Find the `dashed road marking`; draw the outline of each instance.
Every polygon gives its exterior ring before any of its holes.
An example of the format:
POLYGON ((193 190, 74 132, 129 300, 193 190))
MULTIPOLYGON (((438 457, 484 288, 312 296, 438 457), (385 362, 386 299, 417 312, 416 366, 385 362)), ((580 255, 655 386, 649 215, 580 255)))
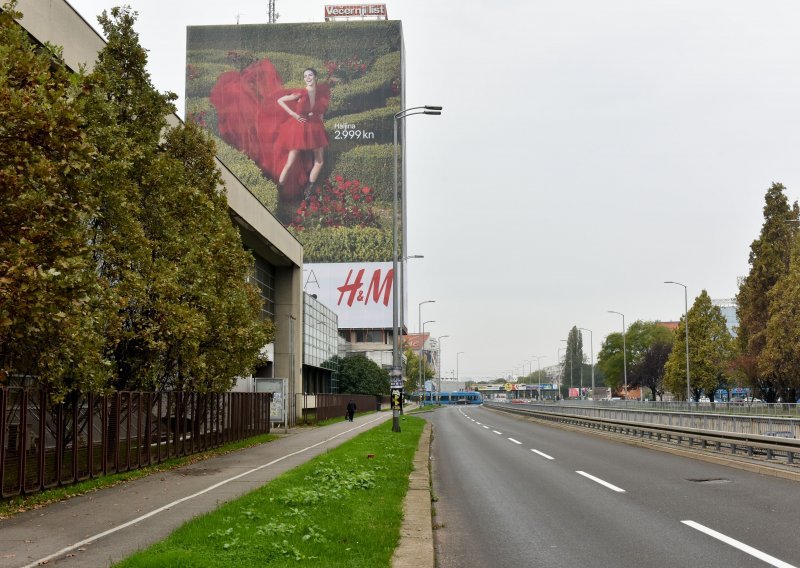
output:
POLYGON ((509 436, 508 440, 516 444, 520 445, 523 444, 519 441, 513 438, 510 438, 509 436))
POLYGON ((623 493, 625 492, 625 490, 603 480, 585 472, 581 471, 576 471, 578 474, 583 476, 616 492, 623 493))
POLYGON ((537 454, 549 460, 553 460, 555 459, 551 456, 545 453, 535 449, 531 449, 532 452, 537 454))
POLYGON ((681 523, 723 542, 775 567, 784 568, 796 568, 795 566, 780 560, 734 539, 700 524, 690 520, 685 520, 681 523))

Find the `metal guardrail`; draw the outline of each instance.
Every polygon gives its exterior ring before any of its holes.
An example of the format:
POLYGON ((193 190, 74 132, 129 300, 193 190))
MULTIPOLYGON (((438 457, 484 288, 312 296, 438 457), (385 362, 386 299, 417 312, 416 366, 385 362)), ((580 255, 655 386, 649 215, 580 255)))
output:
MULTIPOLYGON (((543 420, 638 437, 655 441, 684 443, 699 449, 728 450, 733 456, 741 453, 750 457, 763 456, 768 460, 783 458, 787 464, 797 464, 796 458, 800 455, 800 440, 793 435, 794 430, 774 430, 755 433, 730 432, 704 429, 685 425, 656 424, 612 417, 589 416, 581 413, 558 412, 575 407, 563 407, 559 405, 517 405, 487 402, 486 406, 510 413, 535 417, 543 420)), ((581 409, 589 411, 589 406, 581 409)))

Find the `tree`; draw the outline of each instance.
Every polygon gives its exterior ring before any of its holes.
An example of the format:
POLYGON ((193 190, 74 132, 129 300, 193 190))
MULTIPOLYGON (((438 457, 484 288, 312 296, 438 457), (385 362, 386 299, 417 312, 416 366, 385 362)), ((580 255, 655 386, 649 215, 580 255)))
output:
POLYGON ((0 384, 6 384, 13 376, 33 376, 39 384, 52 387, 53 400, 60 401, 70 389, 97 390, 104 388, 112 371, 103 353, 103 287, 95 272, 88 228, 89 219, 96 215, 99 204, 87 178, 98 152, 82 131, 82 98, 78 83, 58 59, 58 52, 50 46, 33 47, 26 33, 13 19, 20 17, 11 3, 0 10, 0 188, 0 363, 0 384))
POLYGON ((108 41, 89 80, 92 95, 87 129, 107 158, 98 165, 95 182, 101 188, 104 208, 93 224, 96 255, 100 275, 114 292, 118 317, 108 326, 107 347, 116 365, 117 389, 188 389, 202 391, 227 391, 237 375, 249 374, 257 361, 260 349, 271 340, 275 328, 271 322, 260 320, 260 301, 256 289, 246 281, 253 271, 253 258, 243 250, 240 237, 230 222, 225 195, 220 191, 221 179, 214 164, 214 145, 193 124, 169 129, 166 116, 174 112, 174 94, 156 92, 145 69, 147 57, 133 28, 137 13, 116 7, 99 18, 108 41))
POLYGON ((775 402, 779 396, 784 401, 794 402, 797 398, 800 387, 800 242, 796 242, 792 256, 788 273, 781 278, 769 292, 769 317, 766 328, 766 344, 757 359, 757 365, 762 375, 774 379, 769 383, 777 388, 773 391, 761 390, 761 394, 767 402, 775 402))
POLYGON ((384 369, 364 356, 358 355, 340 359, 339 370, 339 393, 384 395, 389 394, 389 375, 388 370, 384 369))
MULTIPOLYGON (((768 343, 768 333, 767 328, 770 317, 770 300, 769 293, 782 277, 788 273, 792 247, 798 236, 798 222, 800 210, 796 201, 790 206, 785 193, 785 186, 774 182, 765 194, 764 221, 759 237, 751 244, 749 257, 750 271, 741 284, 736 299, 739 324, 737 335, 737 342, 741 354, 736 366, 753 386, 757 387, 768 400, 778 391, 777 376, 762 371, 758 362, 767 362, 772 356, 764 358, 762 354, 768 343)), ((770 364, 770 369, 775 369, 775 364, 770 364)))
MULTIPOLYGON (((419 357, 416 351, 410 349, 406 349, 405 354, 405 366, 403 371, 404 379, 404 389, 407 394, 420 391, 419 376, 419 357)), ((423 366, 423 381, 434 378, 434 372, 431 366, 429 366, 427 360, 423 358, 422 362, 423 366)))
POLYGON ((652 321, 637 320, 627 328, 624 344, 621 333, 612 333, 607 336, 598 355, 597 366, 605 377, 606 384, 617 391, 624 382, 623 344, 627 350, 628 384, 629 388, 641 386, 643 376, 633 374, 633 369, 650 350, 652 346, 658 343, 664 343, 671 347, 673 338, 672 332, 664 326, 652 321))
POLYGON ((567 339, 566 352, 564 358, 562 375, 571 388, 578 385, 579 378, 585 358, 582 345, 582 335, 575 325, 569 332, 567 339))
MULTIPOLYGON (((707 293, 704 289, 695 300, 688 314, 689 330, 689 358, 692 398, 697 402, 703 392, 713 401, 717 389, 727 385, 727 372, 736 353, 733 339, 727 329, 726 321, 718 306, 713 305, 707 293)), ((685 398, 687 389, 686 380, 685 337, 686 321, 683 317, 675 333, 674 347, 666 363, 664 381, 665 387, 681 400, 685 398)))
POLYGON ((663 397, 664 389, 664 384, 665 366, 673 348, 671 337, 668 342, 659 340, 649 345, 642 354, 638 361, 634 363, 630 369, 629 379, 631 383, 651 390, 651 399, 654 401, 663 397))

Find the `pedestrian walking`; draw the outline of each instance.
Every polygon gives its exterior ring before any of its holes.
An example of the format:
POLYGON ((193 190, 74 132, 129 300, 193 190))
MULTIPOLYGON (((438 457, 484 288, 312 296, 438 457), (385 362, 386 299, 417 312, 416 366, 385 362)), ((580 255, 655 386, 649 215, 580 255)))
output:
POLYGON ((353 422, 354 415, 356 411, 357 408, 355 403, 351 398, 347 405, 347 419, 351 422, 353 422))

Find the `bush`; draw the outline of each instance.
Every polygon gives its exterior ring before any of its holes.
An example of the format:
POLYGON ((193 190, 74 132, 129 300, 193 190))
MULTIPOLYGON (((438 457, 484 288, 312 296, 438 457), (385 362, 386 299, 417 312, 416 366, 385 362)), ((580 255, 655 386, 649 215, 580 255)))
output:
POLYGON ((394 178, 393 145, 389 144, 382 144, 378 145, 361 145, 345 152, 338 157, 332 170, 344 178, 349 179, 357 178, 373 189, 373 193, 376 200, 388 203, 392 203, 394 178))
POLYGON ((242 153, 215 136, 211 136, 217 146, 216 155, 223 163, 269 211, 274 213, 277 208, 278 192, 276 184, 264 177, 261 170, 252 160, 242 153))
POLYGON ((375 228, 347 227, 334 227, 300 231, 290 228, 290 232, 294 234, 303 245, 305 262, 384 262, 392 259, 393 252, 391 230, 387 230, 375 228))
POLYGON ((385 106, 386 99, 399 94, 401 71, 400 52, 394 52, 383 56, 376 60, 365 75, 348 83, 337 84, 332 91, 329 113, 331 116, 369 107, 385 106))

